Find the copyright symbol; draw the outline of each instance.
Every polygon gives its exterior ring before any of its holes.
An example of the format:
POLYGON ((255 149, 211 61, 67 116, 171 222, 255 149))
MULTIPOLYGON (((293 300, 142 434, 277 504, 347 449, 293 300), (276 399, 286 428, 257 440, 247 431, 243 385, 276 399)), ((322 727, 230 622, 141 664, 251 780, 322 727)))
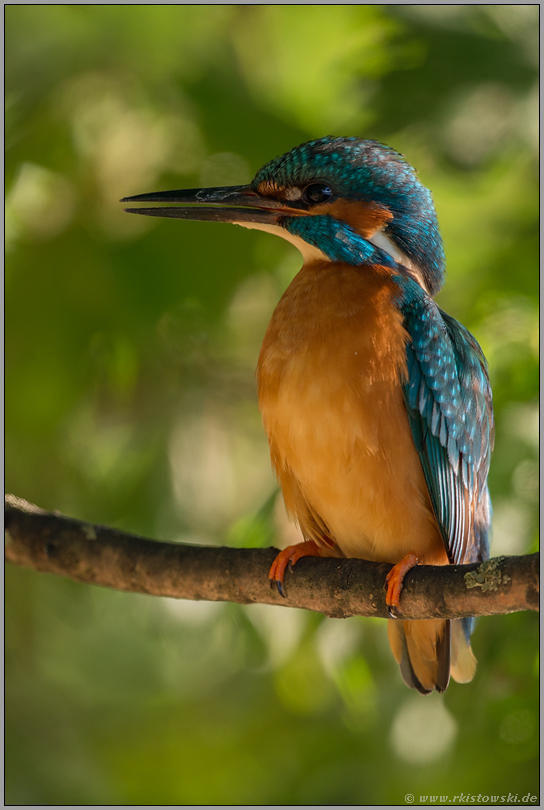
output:
POLYGON ((406 803, 412 804, 414 801, 414 795, 409 793, 405 795, 405 799, 406 803))

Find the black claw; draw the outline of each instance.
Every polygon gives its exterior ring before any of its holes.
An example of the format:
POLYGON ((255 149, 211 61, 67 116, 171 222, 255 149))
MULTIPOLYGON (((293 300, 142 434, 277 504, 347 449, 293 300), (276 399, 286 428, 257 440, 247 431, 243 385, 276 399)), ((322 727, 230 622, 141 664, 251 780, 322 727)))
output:
POLYGON ((276 583, 277 589, 280 595, 284 598, 285 598, 285 594, 283 588, 283 584, 281 581, 277 580, 276 583))
POLYGON ((393 620, 398 618, 398 614, 395 607, 391 605, 387 605, 388 612, 390 616, 393 620))

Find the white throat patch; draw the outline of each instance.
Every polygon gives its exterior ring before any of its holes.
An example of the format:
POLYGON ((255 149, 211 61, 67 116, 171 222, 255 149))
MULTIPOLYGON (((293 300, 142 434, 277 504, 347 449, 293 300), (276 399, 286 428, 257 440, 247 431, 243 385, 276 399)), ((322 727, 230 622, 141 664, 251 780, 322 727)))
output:
POLYGON ((288 231, 280 226, 271 224, 247 222, 237 222, 236 224, 248 229, 254 229, 259 230, 279 236, 294 245, 302 255, 305 265, 315 261, 330 261, 330 259, 319 249, 309 244, 299 237, 292 234, 288 231))
MULTIPOLYGON (((329 257, 317 248, 309 244, 299 237, 292 234, 281 226, 270 224, 246 222, 237 222, 236 224, 248 229, 260 230, 280 237, 292 244, 298 249, 303 258, 304 264, 308 264, 314 261, 332 261, 329 257)), ((423 289, 428 293, 421 271, 387 235, 380 230, 367 239, 370 242, 383 251, 398 264, 402 265, 412 272, 423 289)))

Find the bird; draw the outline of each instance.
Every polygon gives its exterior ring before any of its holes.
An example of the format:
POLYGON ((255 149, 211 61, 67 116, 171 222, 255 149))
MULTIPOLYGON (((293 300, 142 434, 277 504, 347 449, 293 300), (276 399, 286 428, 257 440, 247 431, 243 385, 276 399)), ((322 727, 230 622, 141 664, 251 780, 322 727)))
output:
POLYGON ((461 684, 471 681, 477 667, 470 640, 474 619, 405 621, 398 613, 404 575, 417 564, 444 565, 482 561, 489 557, 491 505, 487 480, 494 433, 492 398, 486 359, 474 336, 434 301, 445 280, 445 254, 432 195, 403 155, 378 141, 354 137, 325 136, 302 144, 265 164, 248 185, 156 192, 124 198, 123 203, 148 203, 152 206, 124 209, 140 215, 232 223, 278 235, 299 249, 303 266, 280 298, 266 331, 256 370, 259 405, 273 463, 289 517, 300 526, 304 541, 280 551, 268 575, 283 596, 285 571, 305 556, 363 559, 393 564, 385 582, 389 641, 405 684, 423 695, 446 690, 450 677, 461 684))

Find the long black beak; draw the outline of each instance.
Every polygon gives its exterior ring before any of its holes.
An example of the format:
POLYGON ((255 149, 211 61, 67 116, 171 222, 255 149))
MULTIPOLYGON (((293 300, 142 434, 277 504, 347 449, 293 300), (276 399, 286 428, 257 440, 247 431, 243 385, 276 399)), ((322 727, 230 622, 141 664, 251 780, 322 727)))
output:
POLYGON ((236 223, 253 222, 269 224, 275 224, 281 216, 294 216, 306 213, 283 202, 259 196, 249 185, 157 192, 122 198, 121 203, 171 203, 171 207, 154 207, 126 208, 126 212, 149 216, 236 223))

